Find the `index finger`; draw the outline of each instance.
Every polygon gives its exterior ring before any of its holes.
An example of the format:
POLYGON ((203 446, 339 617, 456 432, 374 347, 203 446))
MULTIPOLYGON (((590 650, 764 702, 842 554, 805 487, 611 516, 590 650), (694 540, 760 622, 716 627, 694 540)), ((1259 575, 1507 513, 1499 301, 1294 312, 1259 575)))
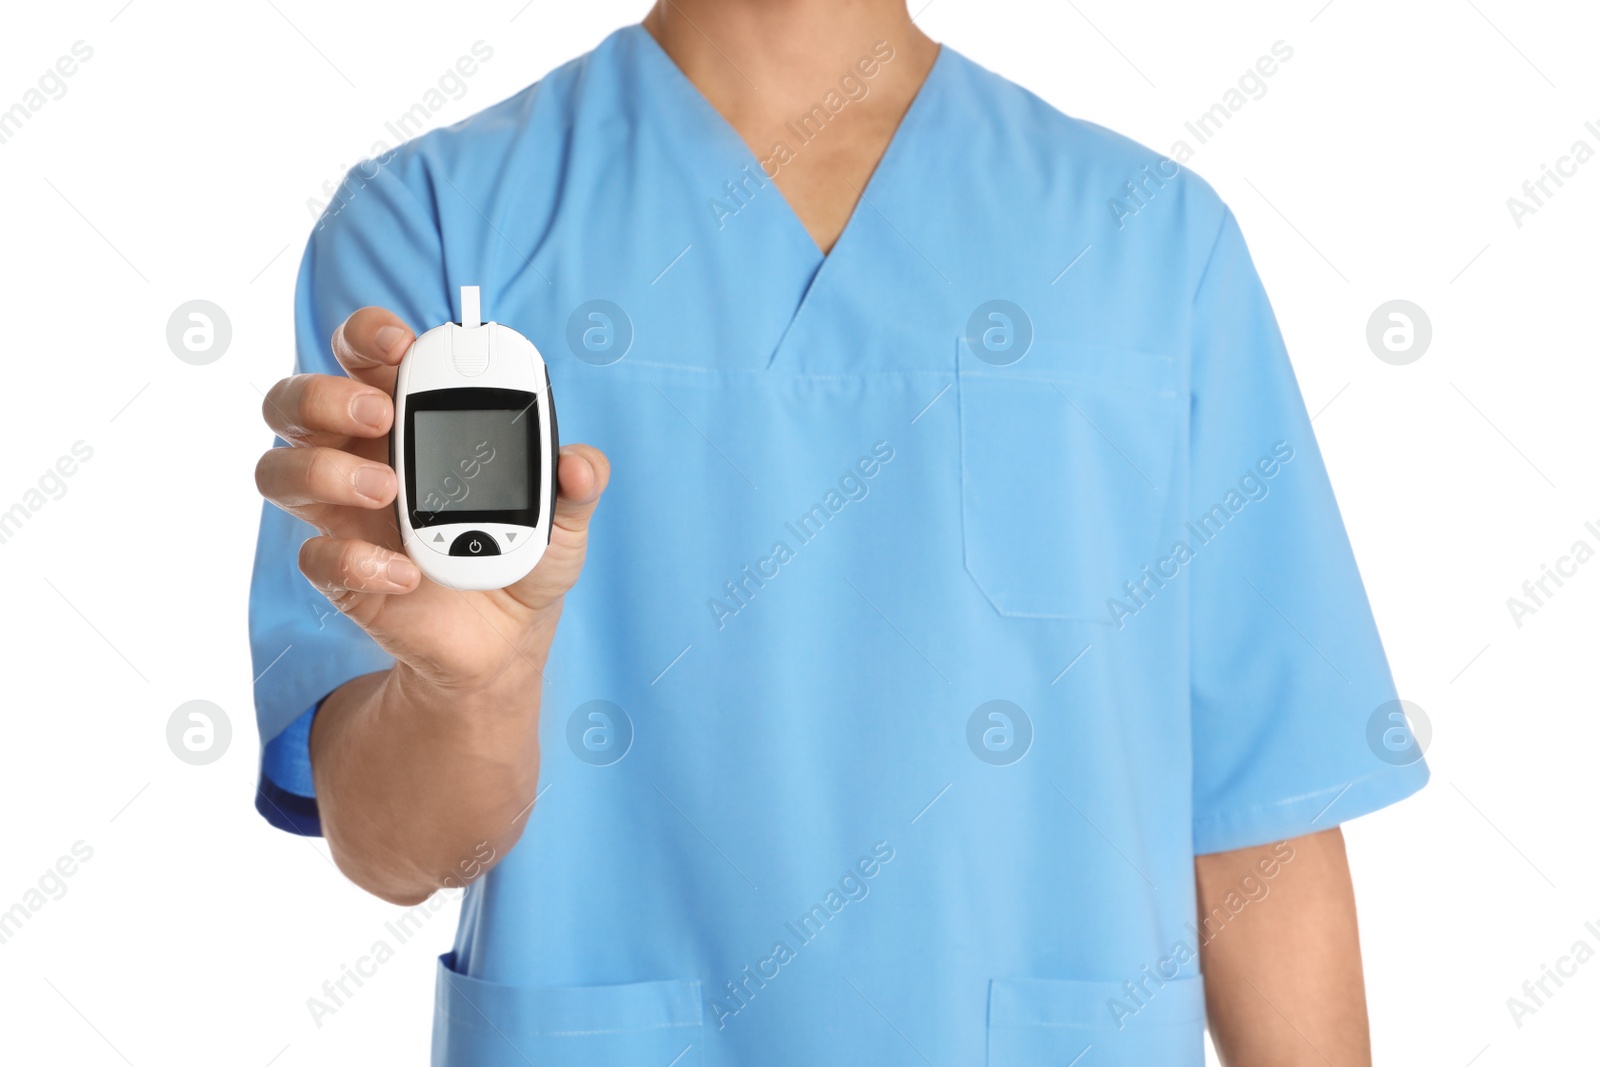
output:
POLYGON ((363 307, 349 316, 334 332, 331 345, 334 356, 352 378, 392 393, 399 363, 415 338, 413 331, 394 313, 379 307, 363 307))

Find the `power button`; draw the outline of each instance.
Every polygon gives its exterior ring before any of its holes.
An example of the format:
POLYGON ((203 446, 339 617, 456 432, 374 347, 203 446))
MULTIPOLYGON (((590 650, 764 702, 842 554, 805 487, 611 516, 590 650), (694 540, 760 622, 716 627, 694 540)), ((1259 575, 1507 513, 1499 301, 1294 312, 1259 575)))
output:
POLYGON ((500 555, 500 549, 495 540, 488 534, 480 531, 469 531, 458 536, 451 545, 449 552, 450 556, 477 556, 500 555))

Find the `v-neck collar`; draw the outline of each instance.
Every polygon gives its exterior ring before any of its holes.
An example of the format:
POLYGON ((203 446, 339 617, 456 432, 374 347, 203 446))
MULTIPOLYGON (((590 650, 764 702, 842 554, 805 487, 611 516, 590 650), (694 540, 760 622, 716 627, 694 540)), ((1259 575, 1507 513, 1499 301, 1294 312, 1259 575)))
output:
POLYGON ((884 183, 883 174, 902 152, 908 126, 912 126, 947 60, 949 49, 941 43, 935 58, 858 195, 850 214, 829 252, 824 253, 774 180, 766 174, 759 160, 732 124, 709 100, 642 24, 633 24, 624 29, 639 39, 637 45, 642 52, 652 56, 655 63, 694 103, 695 108, 719 136, 737 146, 738 165, 752 167, 771 183, 781 202, 786 227, 798 232, 814 252, 813 281, 806 293, 807 298, 815 284, 815 278, 846 242, 863 210, 863 201, 872 210, 870 195, 884 183))

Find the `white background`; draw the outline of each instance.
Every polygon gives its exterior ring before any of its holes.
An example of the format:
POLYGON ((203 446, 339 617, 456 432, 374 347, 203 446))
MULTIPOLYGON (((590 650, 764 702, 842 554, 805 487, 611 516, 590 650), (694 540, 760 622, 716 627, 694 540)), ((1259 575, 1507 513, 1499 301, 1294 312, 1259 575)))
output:
MULTIPOLYGON (((435 119, 449 124, 511 94, 643 12, 643 4, 480 3, 103 0, 8 6, 0 39, 0 108, 9 107, 79 39, 94 55, 0 152, 6 368, 0 511, 14 504, 80 439, 94 455, 0 552, 5 611, 0 911, 17 902, 80 839, 94 854, 0 951, 0 1059, 16 1062, 279 1065, 426 1062, 435 955, 449 946, 457 904, 452 900, 347 1005, 315 1026, 305 1001, 371 946, 397 912, 342 880, 321 844, 272 831, 251 810, 257 763, 245 629, 248 572, 259 509, 250 472, 270 437, 259 421, 260 392, 291 367, 291 286, 311 216, 306 207, 480 38, 495 55, 435 119), (208 367, 180 363, 164 340, 168 315, 196 297, 222 305, 235 331, 227 355, 208 367), (234 727, 231 749, 209 767, 183 764, 166 747, 167 717, 191 698, 220 704, 234 727)), ((1600 867, 1594 846, 1595 658, 1600 559, 1587 565, 1518 629, 1505 601, 1581 538, 1600 549, 1595 467, 1597 159, 1517 228, 1505 201, 1582 138, 1598 150, 1600 16, 1590 4, 1491 0, 1257 0, 1228 4, 935 0, 918 17, 928 33, 1074 113, 1166 151, 1278 39, 1295 55, 1190 163, 1234 206, 1276 305, 1401 687, 1433 721, 1432 785, 1415 799, 1346 827, 1358 889, 1378 1063, 1492 1066, 1593 1060, 1600 960, 1588 964, 1518 1029, 1505 1001, 1582 938, 1600 950, 1600 867), (1380 362, 1364 341, 1368 315, 1395 297, 1417 302, 1433 320, 1432 348, 1408 367, 1380 362)))

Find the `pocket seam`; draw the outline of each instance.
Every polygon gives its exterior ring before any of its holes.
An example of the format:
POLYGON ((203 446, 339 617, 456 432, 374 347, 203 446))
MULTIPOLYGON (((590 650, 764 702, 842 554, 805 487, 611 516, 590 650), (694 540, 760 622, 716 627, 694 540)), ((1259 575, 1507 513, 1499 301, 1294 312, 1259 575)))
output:
POLYGON ((704 1029, 704 1017, 699 980, 679 978, 654 979, 598 985, 529 985, 494 982, 461 973, 454 965, 454 952, 440 957, 437 967, 441 982, 436 997, 435 1013, 452 1024, 480 1031, 493 1031, 503 1036, 502 1027, 508 1026, 529 1037, 550 1038, 642 1034, 673 1029, 704 1029), (642 1013, 638 1024, 612 1023, 608 1013, 626 1014, 631 997, 656 992, 680 995, 647 1002, 652 1010, 642 1013), (613 1004, 561 1003, 561 997, 572 1001, 587 994, 602 1002, 609 997, 613 1004), (551 1012, 564 1010, 569 1015, 575 1013, 588 1017, 582 1020, 550 1018, 551 1012), (479 987, 480 997, 473 997, 473 987, 479 987), (585 1020, 602 1025, 580 1026, 585 1020))
MULTIPOLYGON (((1035 1020, 1025 1018, 1026 1012, 1016 1008, 1017 994, 1034 993, 1033 1003, 1039 1003, 1039 996, 1056 987, 1063 993, 1069 992, 1065 987, 1073 987, 1084 996, 1083 1004, 1092 996, 1096 1002, 1103 997, 1122 995, 1122 988, 1114 980, 1034 977, 994 977, 989 980, 989 997, 988 1030, 1045 1028, 1077 1031, 1091 1034, 1105 1031, 1122 1032, 1123 1028, 1108 1020, 1086 1022, 1035 1020), (1001 1002, 1005 1009, 997 1017, 995 1007, 996 989, 1006 989, 1014 996, 1001 1002)), ((1162 1003, 1166 1011, 1181 1010, 1166 1007, 1175 1001, 1186 997, 1195 1001, 1189 1012, 1174 1018, 1147 1018, 1131 1025, 1141 1028, 1203 1026, 1206 1020, 1203 975, 1196 974, 1164 979, 1164 985, 1175 985, 1175 995, 1162 1003)))

